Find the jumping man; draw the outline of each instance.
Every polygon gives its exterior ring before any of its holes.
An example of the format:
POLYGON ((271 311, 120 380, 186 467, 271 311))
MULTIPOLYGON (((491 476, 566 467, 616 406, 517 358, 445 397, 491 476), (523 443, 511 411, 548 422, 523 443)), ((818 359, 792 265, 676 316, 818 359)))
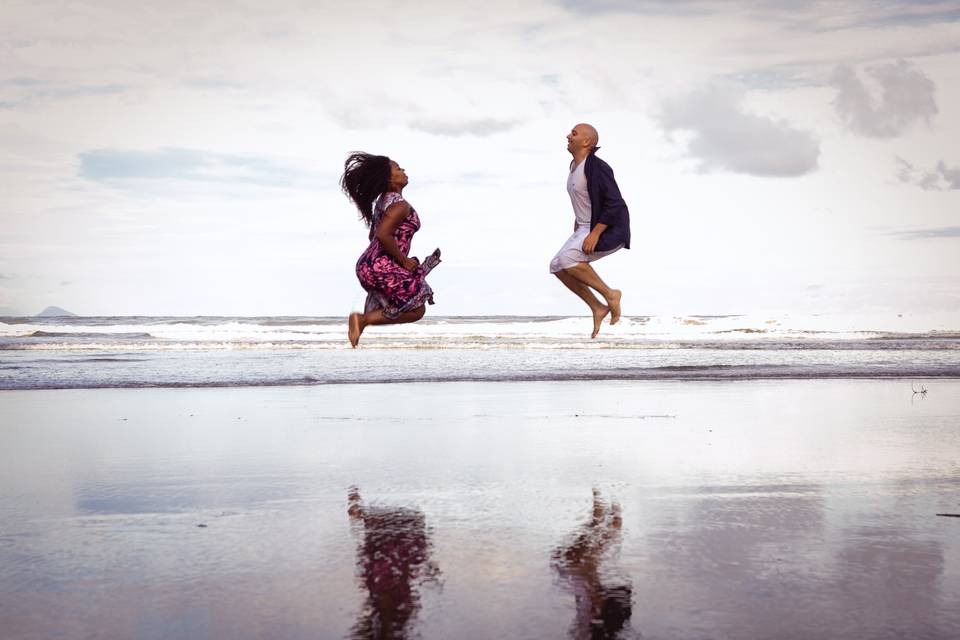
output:
POLYGON ((579 297, 590 307, 593 317, 593 330, 591 338, 595 338, 599 332, 604 318, 609 314, 611 326, 619 321, 621 313, 621 291, 607 286, 589 263, 630 246, 629 211, 621 195, 610 166, 595 155, 599 139, 596 129, 588 124, 581 123, 576 125, 567 136, 567 148, 573 157, 567 181, 567 189, 570 196, 575 216, 574 232, 551 261, 550 270, 564 285, 579 297), (597 292, 605 302, 599 301, 592 291, 597 292))

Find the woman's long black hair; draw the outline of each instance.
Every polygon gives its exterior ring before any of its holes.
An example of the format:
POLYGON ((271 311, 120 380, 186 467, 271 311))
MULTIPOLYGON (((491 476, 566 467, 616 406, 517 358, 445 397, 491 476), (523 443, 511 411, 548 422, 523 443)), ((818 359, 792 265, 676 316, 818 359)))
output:
POLYGON ((340 180, 341 189, 355 204, 368 227, 372 225, 373 215, 373 202, 389 188, 391 173, 390 159, 386 156, 374 155, 362 152, 353 152, 347 158, 344 164, 344 172, 340 180))

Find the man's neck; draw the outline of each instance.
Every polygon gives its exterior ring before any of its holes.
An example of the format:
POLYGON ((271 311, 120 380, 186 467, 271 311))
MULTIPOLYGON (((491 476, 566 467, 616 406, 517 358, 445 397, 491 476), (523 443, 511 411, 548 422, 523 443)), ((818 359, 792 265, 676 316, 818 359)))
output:
POLYGON ((589 156, 593 149, 587 148, 582 149, 576 149, 571 152, 573 159, 575 165, 579 165, 582 162, 589 156))

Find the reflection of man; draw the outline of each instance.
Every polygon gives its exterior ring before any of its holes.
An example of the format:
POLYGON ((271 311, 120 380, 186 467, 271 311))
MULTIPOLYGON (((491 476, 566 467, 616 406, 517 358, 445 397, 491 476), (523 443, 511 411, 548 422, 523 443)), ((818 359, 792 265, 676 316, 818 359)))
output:
POLYGON ((551 261, 550 271, 590 307, 594 323, 591 337, 595 338, 606 315, 611 314, 610 324, 616 324, 620 317, 621 291, 607 286, 589 263, 630 245, 629 211, 621 196, 611 167, 595 155, 599 138, 596 129, 588 124, 581 123, 575 126, 567 137, 567 148, 573 157, 567 182, 567 186, 576 218, 573 234, 551 261), (597 291, 604 299, 605 303, 600 302, 590 290, 597 291))
POLYGON ((439 570, 429 559, 430 543, 423 513, 417 510, 402 508, 371 508, 363 505, 357 488, 351 487, 348 496, 348 512, 352 520, 363 526, 363 540, 358 549, 357 562, 368 596, 364 610, 352 631, 351 638, 357 639, 380 638, 403 639, 410 633, 409 624, 420 606, 417 584, 424 580, 434 579, 439 576, 439 570))
POLYGON ((576 640, 617 638, 631 616, 631 586, 625 582, 614 585, 603 583, 601 576, 610 574, 601 570, 607 551, 619 541, 622 522, 620 507, 614 502, 609 508, 601 502, 599 491, 594 489, 591 521, 580 528, 569 543, 556 549, 552 554, 553 567, 574 593, 576 605, 576 617, 569 635, 576 640))

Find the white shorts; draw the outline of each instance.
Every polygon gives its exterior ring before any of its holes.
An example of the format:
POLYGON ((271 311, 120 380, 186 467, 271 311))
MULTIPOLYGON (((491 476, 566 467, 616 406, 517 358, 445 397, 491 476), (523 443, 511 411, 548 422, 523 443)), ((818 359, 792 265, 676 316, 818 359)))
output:
POLYGON ((582 249, 583 242, 590 233, 589 225, 583 225, 578 227, 574 233, 564 244, 550 262, 550 273, 556 273, 564 269, 572 267, 579 263, 591 262, 609 255, 621 249, 622 245, 606 251, 596 251, 587 255, 582 249))

